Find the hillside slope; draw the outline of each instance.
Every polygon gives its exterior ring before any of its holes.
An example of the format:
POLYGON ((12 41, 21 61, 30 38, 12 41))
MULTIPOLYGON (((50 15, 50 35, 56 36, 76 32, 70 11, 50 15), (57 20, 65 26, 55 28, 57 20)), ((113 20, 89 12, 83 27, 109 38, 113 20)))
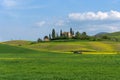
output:
POLYGON ((120 40, 120 31, 118 32, 108 33, 98 34, 95 36, 108 36, 112 38, 116 38, 120 40))
POLYGON ((5 44, 0 44, 0 53, 30 53, 37 52, 37 51, 30 49, 20 47, 7 45, 5 44))
MULTIPOLYGON (((54 52, 69 53, 71 53, 73 51, 77 51, 81 50, 90 52, 94 53, 92 52, 106 52, 104 53, 108 52, 106 53, 115 52, 119 52, 120 50, 120 43, 118 42, 102 41, 69 41, 67 42, 43 42, 34 44, 30 44, 29 42, 29 45, 26 41, 26 43, 21 45, 20 47, 32 49, 41 51, 54 52)), ((9 45, 19 46, 20 42, 20 40, 17 44, 17 42, 13 44, 13 42, 11 43, 9 42, 9 45)), ((7 45, 8 43, 8 42, 6 43, 7 45)))

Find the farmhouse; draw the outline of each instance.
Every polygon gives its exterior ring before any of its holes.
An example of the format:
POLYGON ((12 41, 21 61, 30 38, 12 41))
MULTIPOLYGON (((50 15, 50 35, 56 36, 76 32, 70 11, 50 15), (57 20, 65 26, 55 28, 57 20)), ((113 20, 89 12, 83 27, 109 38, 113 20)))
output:
POLYGON ((49 37, 47 36, 45 36, 44 39, 44 41, 49 41, 49 37))
POLYGON ((69 32, 64 32, 61 34, 65 37, 72 38, 72 34, 69 32))

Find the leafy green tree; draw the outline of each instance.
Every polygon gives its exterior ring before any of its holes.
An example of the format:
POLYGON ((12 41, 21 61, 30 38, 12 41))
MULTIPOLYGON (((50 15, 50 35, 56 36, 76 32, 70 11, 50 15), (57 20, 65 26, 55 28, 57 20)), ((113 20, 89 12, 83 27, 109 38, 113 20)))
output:
POLYGON ((38 38, 37 42, 40 43, 38 42, 42 42, 42 39, 38 38))
POLYGON ((109 40, 110 39, 107 35, 103 35, 102 38, 103 40, 108 39, 109 40))
POLYGON ((84 40, 86 40, 90 37, 88 37, 86 32, 83 32, 81 35, 81 39, 84 40))
POLYGON ((87 34, 88 33, 84 32, 83 31, 82 36, 87 36, 87 34))
POLYGON ((56 33, 54 28, 52 31, 52 39, 55 39, 56 37, 56 33))
POLYGON ((75 34, 75 38, 78 39, 80 39, 81 34, 80 33, 78 30, 75 34))

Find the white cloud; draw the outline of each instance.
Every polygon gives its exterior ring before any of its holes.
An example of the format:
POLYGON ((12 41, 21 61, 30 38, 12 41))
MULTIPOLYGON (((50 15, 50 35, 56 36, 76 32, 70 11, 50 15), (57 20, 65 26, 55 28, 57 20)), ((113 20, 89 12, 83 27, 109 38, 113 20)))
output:
POLYGON ((64 27, 62 28, 66 29, 70 27, 73 27, 73 29, 82 31, 85 31, 91 34, 94 34, 100 32, 112 32, 119 31, 120 29, 120 12, 116 11, 111 11, 107 12, 97 11, 99 12, 94 13, 96 12, 79 13, 75 13, 69 14, 69 18, 56 19, 54 20, 41 21, 35 24, 40 27, 42 26, 43 28, 43 26, 46 27, 50 27, 55 26, 53 27, 59 28, 64 27))
POLYGON ((41 22, 37 22, 36 25, 36 26, 41 27, 45 25, 47 23, 44 21, 39 21, 41 22))
POLYGON ((95 13, 96 12, 92 12, 80 13, 71 13, 68 15, 69 19, 74 20, 80 21, 89 20, 120 20, 120 12, 111 10, 112 11, 106 12, 99 11, 95 13))
POLYGON ((15 0, 3 0, 2 5, 2 6, 6 7, 10 8, 8 7, 13 7, 17 5, 17 1, 15 0))

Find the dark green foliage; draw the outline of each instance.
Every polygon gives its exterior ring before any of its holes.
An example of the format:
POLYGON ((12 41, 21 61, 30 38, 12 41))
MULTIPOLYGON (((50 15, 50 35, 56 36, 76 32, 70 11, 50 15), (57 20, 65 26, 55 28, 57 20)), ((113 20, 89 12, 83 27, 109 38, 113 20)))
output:
POLYGON ((34 41, 30 43, 30 45, 34 44, 38 44, 36 43, 38 42, 34 41))
POLYGON ((83 31, 82 36, 87 36, 87 34, 88 33, 84 32, 83 31))
POLYGON ((56 33, 54 28, 52 31, 52 39, 54 40, 56 37, 56 33))
POLYGON ((82 33, 80 38, 82 39, 80 40, 88 40, 90 38, 88 37, 86 32, 84 32, 82 33))
POLYGON ((42 39, 38 38, 37 42, 40 43, 38 42, 42 42, 42 39))
POLYGON ((106 39, 107 41, 107 39, 110 40, 110 39, 107 35, 103 35, 102 38, 102 39, 106 39))
POLYGON ((120 41, 120 32, 114 32, 112 33, 107 33, 95 35, 97 37, 102 38, 100 39, 104 40, 117 41, 120 41))
POLYGON ((120 39, 115 37, 114 37, 109 38, 113 41, 117 41, 116 42, 120 41, 120 39))
POLYGON ((49 36, 49 40, 53 39, 52 38, 50 33, 49 36))
POLYGON ((63 37, 62 32, 62 30, 60 30, 60 37, 63 37))
POLYGON ((89 40, 92 41, 101 41, 103 40, 99 37, 91 36, 89 36, 89 40))
POLYGON ((72 34, 73 30, 72 32, 72 28, 70 28, 70 34, 72 34))
POLYGON ((80 33, 78 30, 74 35, 74 32, 71 27, 69 32, 62 32, 62 30, 60 30, 60 33, 56 33, 55 29, 52 29, 52 34, 50 35, 49 33, 49 40, 64 40, 64 39, 68 40, 72 39, 79 40, 83 40, 96 41, 109 41, 107 40, 112 41, 118 41, 116 42, 120 41, 120 37, 119 34, 120 32, 111 33, 107 33, 103 32, 105 33, 100 33, 94 36, 90 36, 86 34, 88 33, 84 32, 80 33))
POLYGON ((74 35, 74 30, 73 32, 72 28, 70 28, 70 34, 73 35, 74 35))
POLYGON ((56 35, 56 38, 59 38, 58 32, 56 35))
POLYGON ((81 35, 79 31, 77 31, 75 35, 75 39, 80 39, 81 35))

